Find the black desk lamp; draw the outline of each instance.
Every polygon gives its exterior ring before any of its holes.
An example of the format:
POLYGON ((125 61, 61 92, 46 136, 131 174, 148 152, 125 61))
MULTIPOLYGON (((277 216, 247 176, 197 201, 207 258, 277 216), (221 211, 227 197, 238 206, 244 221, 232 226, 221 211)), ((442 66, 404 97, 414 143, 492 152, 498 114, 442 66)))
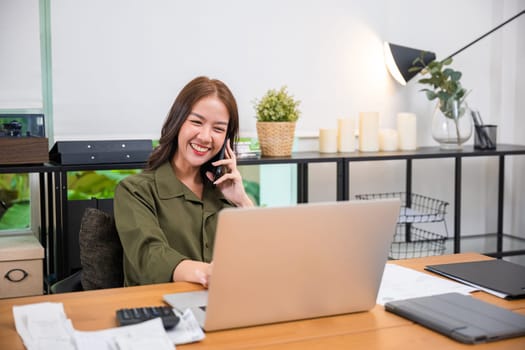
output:
MULTIPOLYGON (((385 42, 384 44, 385 60, 388 70, 395 80, 404 85, 418 73, 417 71, 409 72, 409 68, 413 65, 414 60, 423 54, 424 63, 425 62, 429 63, 437 58, 433 52, 410 48, 385 42)), ((462 48, 447 57, 446 59, 451 58, 492 33, 525 13, 525 10, 522 11, 481 36, 462 48)))

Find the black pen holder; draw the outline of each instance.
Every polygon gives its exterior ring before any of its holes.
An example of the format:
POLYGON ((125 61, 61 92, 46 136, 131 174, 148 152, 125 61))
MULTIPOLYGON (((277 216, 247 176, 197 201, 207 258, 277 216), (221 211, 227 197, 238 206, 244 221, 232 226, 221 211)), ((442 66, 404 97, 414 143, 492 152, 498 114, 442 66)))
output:
POLYGON ((476 125, 475 127, 474 148, 482 150, 489 150, 496 149, 497 139, 497 125, 476 125))

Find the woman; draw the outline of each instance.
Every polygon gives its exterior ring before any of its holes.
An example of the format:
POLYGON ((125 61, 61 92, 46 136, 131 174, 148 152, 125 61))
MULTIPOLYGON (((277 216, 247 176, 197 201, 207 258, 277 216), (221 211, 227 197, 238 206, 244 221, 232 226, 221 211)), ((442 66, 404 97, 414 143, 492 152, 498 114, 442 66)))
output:
POLYGON ((245 192, 240 174, 236 166, 236 159, 233 149, 233 144, 238 135, 239 123, 236 101, 227 86, 219 80, 199 76, 187 84, 176 98, 162 128, 159 145, 150 155, 146 169, 140 174, 129 176, 118 185, 115 191, 114 211, 117 228, 124 251, 124 264, 125 286, 176 281, 198 282, 207 287, 211 271, 211 262, 218 212, 225 207, 246 207, 254 205, 245 192), (216 180, 210 166, 222 166, 223 175, 216 180), (213 159, 220 151, 225 144, 224 160, 213 159))

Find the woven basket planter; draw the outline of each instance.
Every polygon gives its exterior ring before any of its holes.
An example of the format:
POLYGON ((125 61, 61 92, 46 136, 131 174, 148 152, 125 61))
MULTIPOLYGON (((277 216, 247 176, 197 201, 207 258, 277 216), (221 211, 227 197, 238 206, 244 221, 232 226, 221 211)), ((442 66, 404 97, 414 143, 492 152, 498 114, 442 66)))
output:
POLYGON ((294 141, 295 122, 257 122, 256 124, 259 143, 262 156, 274 157, 279 156, 290 156, 292 152, 293 141, 294 141))

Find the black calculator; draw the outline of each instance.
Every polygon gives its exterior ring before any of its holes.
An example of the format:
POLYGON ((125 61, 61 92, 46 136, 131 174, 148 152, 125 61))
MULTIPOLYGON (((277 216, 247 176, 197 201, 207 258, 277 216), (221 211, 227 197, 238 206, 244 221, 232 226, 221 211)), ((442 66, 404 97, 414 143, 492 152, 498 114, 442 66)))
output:
POLYGON ((174 328, 178 323, 180 319, 173 311, 172 307, 168 306, 149 306, 147 307, 142 307, 123 309, 119 309, 116 313, 119 326, 123 326, 130 325, 138 323, 149 320, 154 318, 161 317, 163 324, 164 328, 169 329, 174 328))

